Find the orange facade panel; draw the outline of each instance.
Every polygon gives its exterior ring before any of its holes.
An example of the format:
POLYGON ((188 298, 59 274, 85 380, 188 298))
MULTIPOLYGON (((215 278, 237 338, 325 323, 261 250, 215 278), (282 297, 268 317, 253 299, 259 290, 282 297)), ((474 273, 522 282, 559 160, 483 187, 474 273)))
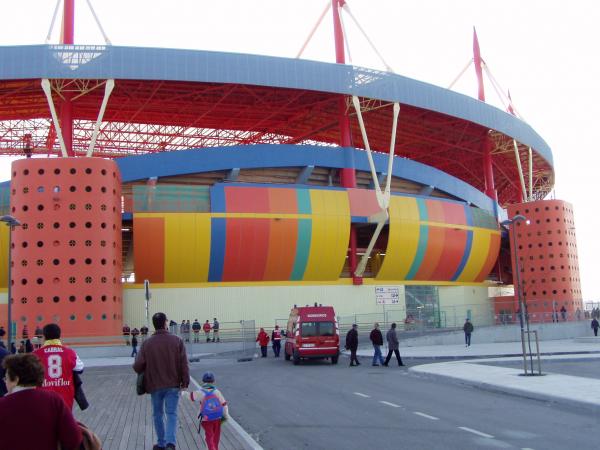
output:
POLYGON ((577 310, 583 311, 573 210, 572 205, 560 200, 544 200, 508 206, 509 217, 519 214, 525 216, 529 221, 528 225, 519 221, 516 226, 516 250, 511 235, 511 247, 513 274, 516 270, 514 256, 516 251, 522 283, 522 289, 529 311, 550 312, 564 307, 571 314, 575 314, 577 310))
POLYGON ((138 217, 134 216, 135 243, 134 250, 134 265, 136 273, 136 279, 141 280, 150 280, 153 282, 160 283, 164 282, 165 278, 164 270, 165 266, 165 248, 164 244, 165 236, 165 219, 162 217, 138 217))
POLYGON ((117 166, 113 161, 96 158, 58 158, 54 159, 22 159, 12 163, 10 213, 22 223, 12 233, 12 300, 13 309, 12 318, 20 330, 25 323, 31 328, 51 322, 58 322, 66 336, 113 335, 119 332, 122 318, 121 253, 121 209, 120 178, 117 166))

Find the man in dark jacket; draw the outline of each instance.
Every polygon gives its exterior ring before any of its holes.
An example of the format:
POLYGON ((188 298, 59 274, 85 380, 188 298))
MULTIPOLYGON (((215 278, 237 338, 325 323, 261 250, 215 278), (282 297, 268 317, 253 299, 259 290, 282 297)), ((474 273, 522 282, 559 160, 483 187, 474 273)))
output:
POLYGON ((467 318, 463 327, 463 329, 465 336, 465 341, 466 347, 470 346, 471 342, 471 333, 473 332, 474 328, 472 323, 471 323, 469 318, 467 318))
POLYGON ((383 344, 383 339, 382 334, 379 328, 379 324, 375 323, 373 329, 370 334, 370 339, 373 345, 374 353, 372 362, 372 366, 376 366, 383 365, 384 362, 381 351, 381 347, 383 344))
POLYGON ((395 354, 398 362, 399 367, 404 365, 401 358, 399 351, 399 342, 396 331, 396 323, 392 323, 391 326, 386 335, 386 339, 388 344, 388 353, 385 360, 383 364, 384 366, 388 367, 389 362, 393 353, 395 354))
POLYGON ((351 329, 348 332, 346 336, 346 343, 345 348, 351 352, 350 362, 350 366, 355 366, 361 365, 360 364, 357 358, 358 340, 357 324, 353 324, 351 329))
POLYGON ((152 450, 176 449, 177 411, 180 389, 187 389, 190 381, 188 362, 184 343, 180 338, 167 332, 167 316, 163 313, 155 313, 151 319, 156 332, 143 343, 133 365, 134 371, 139 374, 144 373, 145 390, 151 395, 154 423, 154 427, 157 437, 157 443, 152 450), (164 420, 166 414, 166 431, 164 420))
POLYGON ((596 318, 594 318, 591 322, 591 328, 593 329, 594 335, 594 336, 598 336, 598 329, 600 326, 600 324, 596 318))
POLYGON ((194 338, 193 342, 195 343, 199 343, 199 333, 201 329, 201 325, 198 320, 196 318, 192 325, 192 329, 194 334, 194 338))

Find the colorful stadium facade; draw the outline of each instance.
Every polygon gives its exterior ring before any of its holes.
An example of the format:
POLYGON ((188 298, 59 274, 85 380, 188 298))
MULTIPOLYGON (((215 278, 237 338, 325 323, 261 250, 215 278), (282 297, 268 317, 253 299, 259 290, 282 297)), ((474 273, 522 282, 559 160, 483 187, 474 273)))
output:
MULTIPOLYGON (((526 122, 476 99, 387 72, 345 65, 338 12, 343 0, 332 0, 338 64, 216 52, 72 45, 72 17, 66 13, 63 45, 0 47, 0 154, 51 155, 61 158, 25 158, 14 163, 10 185, 6 184, 2 203, 24 226, 15 228, 13 238, 12 319, 32 325, 52 320, 62 323, 68 335, 114 335, 125 321, 139 326, 145 320, 141 282, 148 280, 152 285, 152 309, 163 309, 176 320, 219 317, 223 321, 253 318, 266 325, 285 316, 293 303, 333 303, 340 315, 379 312, 374 286, 395 286, 402 296, 407 286, 434 286, 439 289, 439 302, 456 308, 458 304, 460 321, 478 307, 487 316, 488 285, 512 283, 507 234, 498 221, 527 207, 530 221, 538 218, 536 209, 557 203, 544 201, 555 181, 551 149, 526 122), (379 235, 373 218, 382 211, 377 188, 390 175, 391 197, 379 235), (524 204, 519 163, 530 160, 530 202, 524 204), (401 106, 392 159, 388 166, 387 150, 394 120, 394 103, 401 106), (357 270, 358 260, 373 247, 364 273, 357 270), (359 115, 374 151, 371 163, 359 115), (357 98, 360 111, 351 112, 351 98, 357 98)), ((569 247, 569 264, 543 266, 561 281, 545 294, 529 286, 546 280, 525 277, 528 299, 559 299, 571 310, 582 306, 577 274, 576 248, 569 247)), ((532 225, 532 233, 559 232, 541 211, 539 221, 532 225)), ((7 260, 8 233, 4 227, 0 263, 7 260)), ((571 236, 572 211, 568 208, 561 216, 570 226, 560 230, 571 236)), ((519 236, 519 246, 535 242, 534 235, 519 236)))

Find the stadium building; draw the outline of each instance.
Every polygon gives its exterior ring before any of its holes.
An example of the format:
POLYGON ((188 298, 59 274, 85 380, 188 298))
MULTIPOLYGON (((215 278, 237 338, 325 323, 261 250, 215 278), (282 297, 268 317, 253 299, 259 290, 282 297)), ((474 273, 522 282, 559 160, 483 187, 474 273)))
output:
POLYGON ((1 320, 6 323, 9 276, 12 319, 18 329, 57 320, 69 336, 110 336, 119 334, 124 322, 137 327, 146 322, 144 280, 151 289, 150 312, 161 310, 177 321, 218 317, 222 323, 251 318, 266 326, 286 317, 292 304, 332 304, 339 315, 361 321, 413 319, 432 326, 457 326, 469 315, 484 325, 518 311, 516 297, 499 297, 500 288, 512 285, 515 272, 531 313, 544 314, 564 305, 570 313, 582 308, 572 208, 567 202, 545 199, 555 184, 552 150, 527 122, 484 102, 478 46, 473 56, 480 83, 479 100, 399 75, 345 64, 340 12, 345 0, 332 0, 337 63, 205 51, 73 45, 74 0, 65 0, 63 42, 59 45, 0 47, 0 154, 20 156, 2 190, 3 213, 17 219, 21 226, 2 227, 0 260, 1 320), (518 214, 527 217, 525 221, 505 222, 518 214))

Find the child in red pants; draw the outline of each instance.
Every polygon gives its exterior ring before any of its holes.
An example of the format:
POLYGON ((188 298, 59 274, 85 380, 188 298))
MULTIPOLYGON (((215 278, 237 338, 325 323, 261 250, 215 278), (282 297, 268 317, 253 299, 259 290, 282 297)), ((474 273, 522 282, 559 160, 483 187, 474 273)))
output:
POLYGON ((200 402, 200 417, 201 425, 205 432, 205 438, 208 450, 218 450, 221 430, 221 423, 228 418, 228 406, 226 401, 221 393, 214 385, 215 379, 214 374, 210 372, 206 372, 203 376, 202 381, 203 383, 200 390, 191 392, 186 391, 182 391, 181 395, 195 402, 200 402))

